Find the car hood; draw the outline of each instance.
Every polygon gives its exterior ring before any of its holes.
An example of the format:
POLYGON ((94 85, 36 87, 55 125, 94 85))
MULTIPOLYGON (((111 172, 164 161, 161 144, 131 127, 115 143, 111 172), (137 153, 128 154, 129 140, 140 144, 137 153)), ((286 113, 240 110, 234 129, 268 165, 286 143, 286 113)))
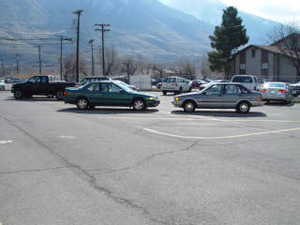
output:
POLYGON ((200 92, 193 92, 182 94, 175 96, 176 97, 180 97, 184 98, 191 97, 202 92, 203 91, 198 91, 200 92))
POLYGON ((129 92, 128 93, 140 96, 147 97, 158 97, 157 95, 141 92, 135 91, 133 90, 129 92))

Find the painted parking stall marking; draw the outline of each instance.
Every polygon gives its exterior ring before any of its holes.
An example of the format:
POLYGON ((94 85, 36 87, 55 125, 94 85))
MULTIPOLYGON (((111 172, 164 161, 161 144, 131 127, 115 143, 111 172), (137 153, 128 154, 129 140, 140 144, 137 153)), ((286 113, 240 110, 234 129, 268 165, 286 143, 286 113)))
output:
MULTIPOLYGON (((13 141, 11 140, 0 140, 0 145, 4 145, 13 143, 13 141)), ((0 225, 1 225, 1 224, 0 223, 0 225)))

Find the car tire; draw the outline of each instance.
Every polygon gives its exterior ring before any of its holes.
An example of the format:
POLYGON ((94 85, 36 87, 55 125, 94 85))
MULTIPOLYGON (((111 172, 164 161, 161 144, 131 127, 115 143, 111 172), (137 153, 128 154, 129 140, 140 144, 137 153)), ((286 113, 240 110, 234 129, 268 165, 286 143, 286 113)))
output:
POLYGON ((23 92, 20 90, 15 90, 14 95, 15 99, 22 99, 24 96, 23 92))
POLYGON ((162 95, 167 95, 167 92, 165 91, 161 92, 164 94, 162 95))
POLYGON ((136 98, 133 102, 132 106, 134 111, 142 111, 146 109, 146 104, 144 100, 139 98, 137 100, 136 98))
POLYGON ((60 90, 61 91, 57 91, 56 94, 56 99, 59 100, 63 100, 64 95, 64 91, 60 90))
POLYGON ((81 110, 85 110, 89 108, 89 103, 87 99, 85 98, 79 98, 77 101, 76 106, 77 104, 77 108, 81 110))
POLYGON ((251 108, 251 107, 250 103, 246 102, 242 102, 238 104, 237 108, 237 112, 242 114, 246 114, 249 113, 249 112, 251 108))
POLYGON ((185 112, 194 112, 196 108, 196 104, 192 101, 188 101, 183 104, 183 108, 185 112))

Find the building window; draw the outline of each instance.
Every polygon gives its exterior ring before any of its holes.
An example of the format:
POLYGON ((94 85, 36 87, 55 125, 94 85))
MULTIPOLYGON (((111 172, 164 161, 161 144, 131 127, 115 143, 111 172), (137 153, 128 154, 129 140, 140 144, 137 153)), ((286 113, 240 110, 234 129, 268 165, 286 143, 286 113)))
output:
POLYGON ((269 55, 268 51, 262 50, 261 63, 261 74, 267 76, 269 73, 269 55))
POLYGON ((251 54, 252 52, 252 58, 255 58, 256 56, 256 49, 252 49, 251 54))
POLYGON ((246 74, 246 65, 244 64, 240 64, 240 69, 239 73, 242 74, 246 74))

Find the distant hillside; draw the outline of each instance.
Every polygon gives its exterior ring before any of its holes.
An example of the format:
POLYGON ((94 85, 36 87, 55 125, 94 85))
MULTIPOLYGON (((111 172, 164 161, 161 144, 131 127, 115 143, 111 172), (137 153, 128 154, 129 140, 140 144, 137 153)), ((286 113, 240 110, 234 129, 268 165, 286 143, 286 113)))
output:
MULTIPOLYGON (((223 9, 228 7, 219 0, 175 0, 159 0, 168 6, 172 7, 186 13, 194 16, 200 20, 206 22, 215 26, 220 24, 222 19, 223 9)), ((279 23, 256 16, 245 12, 239 11, 239 14, 242 18, 246 26, 251 43, 260 44, 264 44, 267 39, 266 37, 269 32, 273 30, 276 25, 277 27, 279 23)))
MULTIPOLYGON (((140 56, 159 62, 169 62, 179 58, 200 56, 211 47, 207 36, 213 32, 214 25, 220 22, 222 10, 225 6, 217 0, 163 0, 167 5, 163 4, 157 0, 74 0, 70 1, 54 0, 1 0, 0 5, 0 38, 7 37, 21 38, 52 37, 56 34, 62 34, 75 38, 75 30, 73 10, 80 9, 85 10, 82 16, 81 45, 82 52, 89 52, 88 40, 92 38, 97 39, 96 47, 100 45, 99 41, 100 34, 94 31, 94 23, 110 23, 112 31, 107 34, 107 46, 112 46, 122 54, 140 56)), ((33 41, 29 42, 19 42, 19 45, 14 45, 10 42, 0 41, 0 56, 12 61, 17 53, 21 53, 23 62, 35 65, 37 60, 37 43, 33 41)), ((247 27, 253 43, 261 43, 265 37, 265 32, 273 27, 276 23, 249 14, 241 13, 247 27)), ((41 43, 43 47, 43 60, 52 63, 57 63, 59 45, 55 41, 50 44, 41 43)), ((67 52, 74 51, 74 44, 65 46, 67 52)))

